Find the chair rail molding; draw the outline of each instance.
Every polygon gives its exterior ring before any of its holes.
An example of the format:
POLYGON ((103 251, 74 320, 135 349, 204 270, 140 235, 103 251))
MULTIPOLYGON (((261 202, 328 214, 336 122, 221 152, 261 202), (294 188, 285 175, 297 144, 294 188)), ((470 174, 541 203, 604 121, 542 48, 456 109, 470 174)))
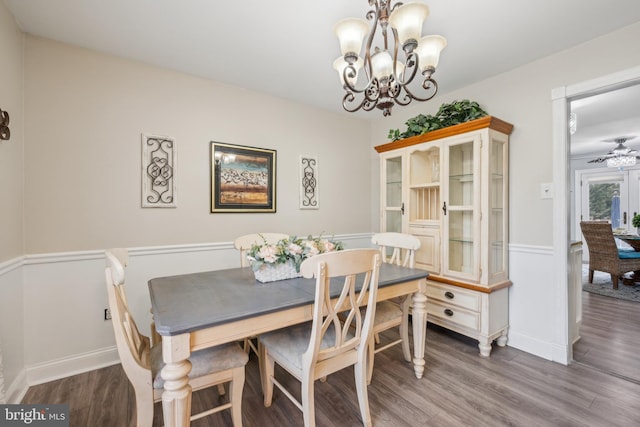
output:
MULTIPOLYGON (((2 367, 0 374, 4 381, 6 401, 18 404, 30 386, 107 366, 119 362, 111 325, 103 319, 103 313, 107 303, 107 296, 104 290, 104 250, 30 254, 0 263, 0 293, 0 302, 21 300, 16 309, 23 330, 2 335, 2 367), (77 310, 60 310, 71 301, 82 301, 77 310), (92 336, 91 343, 79 337, 92 336), (54 347, 46 343, 57 342, 54 347), (9 361, 15 361, 10 367, 9 361)), ((230 241, 192 244, 129 248, 130 262, 128 269, 129 282, 128 295, 132 310, 144 328, 150 324, 148 280, 154 277, 185 273, 239 267, 238 253, 230 241)), ((371 233, 353 233, 334 236, 350 248, 371 247, 371 233)), ((0 309, 0 325, 10 322, 9 314, 0 309)))

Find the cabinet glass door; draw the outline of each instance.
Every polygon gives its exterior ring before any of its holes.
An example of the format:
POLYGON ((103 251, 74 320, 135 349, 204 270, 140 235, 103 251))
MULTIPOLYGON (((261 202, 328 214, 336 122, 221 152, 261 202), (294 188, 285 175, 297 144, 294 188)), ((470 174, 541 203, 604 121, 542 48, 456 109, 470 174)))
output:
POLYGON ((445 154, 447 197, 443 202, 444 224, 446 230, 444 267, 447 274, 463 278, 476 279, 479 271, 479 256, 476 252, 478 247, 475 243, 478 239, 478 225, 476 219, 477 206, 475 206, 479 186, 476 177, 476 165, 480 153, 476 153, 476 140, 464 139, 447 144, 445 154))
POLYGON ((401 156, 396 156, 383 159, 383 169, 382 173, 383 179, 383 221, 381 225, 382 231, 393 232, 403 232, 403 218, 404 210, 402 182, 403 174, 403 162, 401 156))
POLYGON ((489 280, 491 281, 496 277, 506 272, 507 263, 506 260, 507 253, 506 248, 507 232, 505 213, 504 215, 507 196, 506 171, 507 157, 506 142, 491 139, 489 149, 489 210, 490 214, 489 221, 489 252, 488 256, 489 280))

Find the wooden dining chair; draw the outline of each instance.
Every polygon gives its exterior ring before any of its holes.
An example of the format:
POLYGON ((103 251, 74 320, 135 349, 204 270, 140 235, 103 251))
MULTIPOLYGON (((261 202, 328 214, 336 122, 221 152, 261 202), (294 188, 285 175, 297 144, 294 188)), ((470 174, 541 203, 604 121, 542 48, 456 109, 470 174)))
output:
POLYGON ((581 221, 580 225, 583 236, 586 241, 589 254, 589 283, 593 283, 594 271, 602 271, 610 274, 613 286, 613 289, 618 289, 618 282, 626 272, 640 271, 640 252, 625 250, 620 250, 616 245, 611 224, 601 221, 581 221))
MULTIPOLYGON (((116 253, 107 250, 105 254, 107 264, 105 271, 107 291, 117 349, 122 366, 134 389, 136 402, 136 426, 141 427, 152 427, 154 412, 154 403, 161 401, 164 383, 160 373, 164 366, 161 343, 152 346, 149 338, 140 333, 127 305, 124 287, 125 279, 124 266, 116 253)), ((203 412, 190 416, 193 420, 231 408, 233 426, 242 427, 241 401, 245 378, 245 366, 249 357, 237 343, 229 344, 193 352, 189 358, 192 368, 189 378, 189 383, 193 391, 223 384, 229 382, 229 402, 203 412)))
MULTIPOLYGON (((406 296, 400 299, 377 302, 376 315, 373 328, 373 338, 370 343, 368 370, 368 383, 372 377, 375 354, 401 343, 404 358, 407 362, 411 362, 411 357, 408 333, 408 314, 412 296, 406 296), (399 338, 384 345, 380 345, 379 334, 384 331, 398 327, 399 338)), ((385 232, 372 235, 372 243, 378 246, 381 256, 382 262, 411 268, 415 268, 415 253, 421 246, 420 240, 413 235, 394 232, 385 232)))
MULTIPOLYGON (((128 267, 129 263, 129 254, 128 249, 124 248, 111 248, 106 251, 115 256, 118 261, 123 268, 123 275, 124 273, 124 268, 128 267)), ((152 346, 161 341, 161 336, 157 333, 153 317, 150 326, 150 336, 149 336, 152 346)), ((121 290, 121 295, 125 304, 128 304, 126 298, 126 294, 124 291, 124 285, 117 288, 120 292, 121 290)), ((149 311, 151 314, 151 307, 149 311)))
POLYGON ((266 242, 268 244, 274 244, 281 240, 289 238, 289 235, 281 233, 254 233, 245 235, 235 238, 234 247, 240 251, 240 257, 241 267, 246 267, 250 265, 247 257, 247 253, 251 248, 253 244, 258 244, 266 242))
POLYGON ((260 368, 265 407, 269 407, 272 402, 274 384, 302 411, 305 427, 315 426, 314 391, 314 382, 348 366, 354 366, 356 387, 363 425, 372 426, 369 408, 367 389, 367 357, 368 343, 372 335, 376 306, 380 253, 374 249, 353 249, 317 255, 307 259, 301 264, 301 272, 304 278, 315 278, 313 321, 264 334, 259 336, 260 368), (275 362, 301 382, 301 402, 296 399, 274 376, 275 362), (365 310, 361 312, 360 307, 366 305, 365 310))

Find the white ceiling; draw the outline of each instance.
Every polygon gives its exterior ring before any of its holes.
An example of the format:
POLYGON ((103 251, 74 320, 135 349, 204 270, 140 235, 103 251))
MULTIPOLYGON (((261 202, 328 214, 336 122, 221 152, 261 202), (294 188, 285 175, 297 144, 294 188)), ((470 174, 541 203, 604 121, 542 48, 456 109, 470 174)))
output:
POLYGON ((616 147, 617 143, 609 141, 621 137, 637 137, 629 138, 625 145, 640 151, 640 84, 635 85, 580 99, 571 102, 571 111, 577 115, 577 128, 575 134, 571 136, 571 156, 590 159, 605 154, 616 147))
MULTIPOLYGON (((233 1, 195 0, 4 0, 22 30, 28 33, 176 70, 346 114, 341 107, 343 92, 331 63, 339 54, 338 42, 332 31, 334 23, 345 17, 363 17, 370 8, 367 0, 255 0, 233 1)), ((427 0, 431 13, 424 26, 424 34, 441 34, 447 38, 449 46, 443 51, 436 75, 441 94, 452 91, 631 24, 640 21, 640 0, 527 0, 427 0)), ((586 109, 577 135, 586 135, 587 107, 577 107, 586 109)), ((358 115, 370 119, 378 119, 383 115, 378 110, 358 115)), ((593 60, 606 60, 606 53, 599 52, 593 60)))

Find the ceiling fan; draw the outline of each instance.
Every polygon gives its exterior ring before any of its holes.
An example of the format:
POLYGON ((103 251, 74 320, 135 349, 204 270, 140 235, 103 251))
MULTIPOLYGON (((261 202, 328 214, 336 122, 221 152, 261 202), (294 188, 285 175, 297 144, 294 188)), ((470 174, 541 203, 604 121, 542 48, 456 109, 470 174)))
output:
POLYGON ((623 144, 628 141, 637 138, 634 136, 626 136, 602 141, 617 144, 615 148, 610 151, 606 154, 589 161, 587 163, 601 163, 606 161, 608 166, 612 167, 629 166, 634 165, 639 157, 634 154, 638 152, 637 150, 629 148, 623 144))

